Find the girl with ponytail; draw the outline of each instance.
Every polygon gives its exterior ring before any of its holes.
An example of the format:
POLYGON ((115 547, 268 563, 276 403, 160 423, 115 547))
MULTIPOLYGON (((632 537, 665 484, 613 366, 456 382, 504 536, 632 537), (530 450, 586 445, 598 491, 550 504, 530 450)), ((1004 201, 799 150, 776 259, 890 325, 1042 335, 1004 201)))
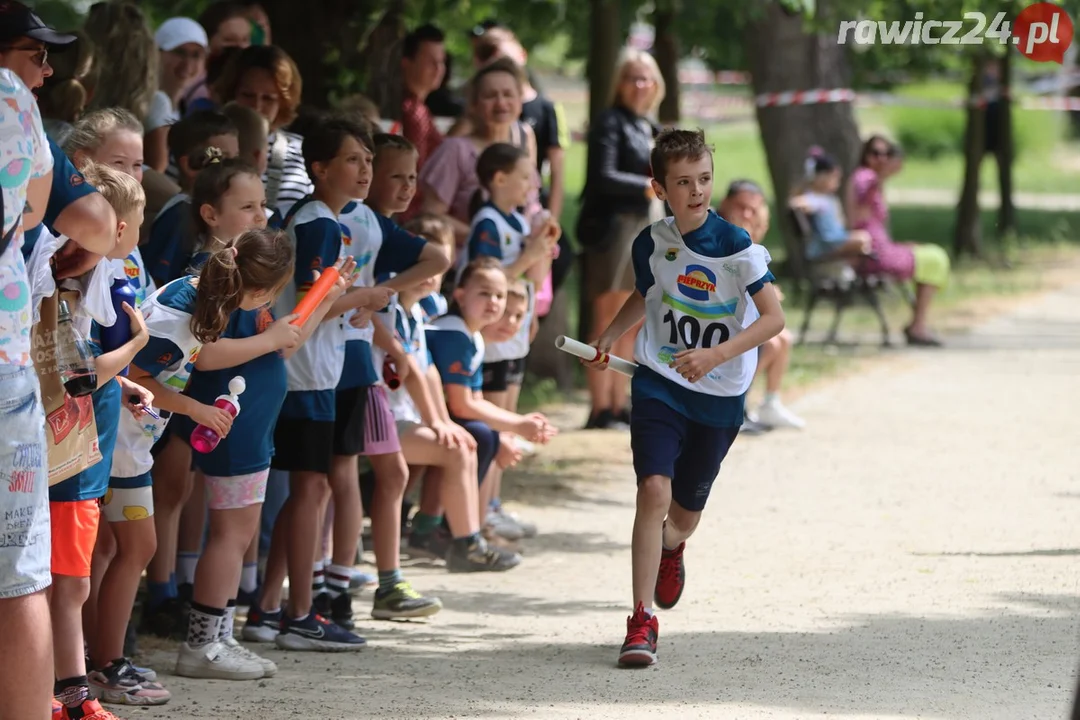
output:
MULTIPOLYGON (((199 277, 189 275, 167 283, 141 305, 150 339, 131 364, 128 377, 155 393, 155 405, 162 411, 160 419, 123 417, 118 429, 112 477, 102 510, 117 539, 117 551, 100 589, 97 647, 91 649, 95 664, 94 685, 109 703, 160 704, 168 699, 168 692, 160 688, 163 697, 124 699, 147 685, 132 681, 134 670, 123 656, 123 641, 141 574, 156 550, 151 468, 154 463, 150 448, 160 439, 172 415, 185 416, 227 438, 234 418, 226 411, 184 393, 193 370, 208 363, 200 357, 205 348, 215 370, 234 366, 258 355, 292 351, 322 319, 318 311, 301 327, 291 325, 292 315, 270 323, 257 338, 232 339, 226 335, 234 314, 257 311, 272 303, 293 274, 293 246, 282 232, 260 229, 247 231, 210 254, 199 277)), ((204 654, 215 667, 227 669, 237 664, 235 649, 219 643, 204 654)), ((251 384, 245 397, 256 397, 265 390, 251 384)), ((324 316, 333 298, 319 306, 324 316)), ((334 290, 340 295, 350 277, 334 290)))

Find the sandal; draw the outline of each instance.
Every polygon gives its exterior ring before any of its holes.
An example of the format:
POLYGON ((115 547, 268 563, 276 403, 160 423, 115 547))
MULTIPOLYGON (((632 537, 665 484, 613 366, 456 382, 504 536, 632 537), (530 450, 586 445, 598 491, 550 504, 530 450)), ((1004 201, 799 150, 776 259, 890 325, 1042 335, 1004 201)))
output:
POLYGON ((905 328, 904 333, 908 345, 915 347, 943 347, 942 341, 932 336, 921 336, 913 334, 909 328, 905 328))

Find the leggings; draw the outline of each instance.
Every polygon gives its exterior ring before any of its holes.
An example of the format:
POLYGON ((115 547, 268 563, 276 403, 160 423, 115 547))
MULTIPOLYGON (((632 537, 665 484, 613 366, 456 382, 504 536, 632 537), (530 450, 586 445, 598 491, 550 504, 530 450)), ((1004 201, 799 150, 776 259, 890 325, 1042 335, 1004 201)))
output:
POLYGON ((481 421, 456 418, 451 418, 454 422, 463 427, 473 436, 477 443, 478 475, 478 484, 482 483, 491 464, 497 454, 500 447, 500 434, 481 421))

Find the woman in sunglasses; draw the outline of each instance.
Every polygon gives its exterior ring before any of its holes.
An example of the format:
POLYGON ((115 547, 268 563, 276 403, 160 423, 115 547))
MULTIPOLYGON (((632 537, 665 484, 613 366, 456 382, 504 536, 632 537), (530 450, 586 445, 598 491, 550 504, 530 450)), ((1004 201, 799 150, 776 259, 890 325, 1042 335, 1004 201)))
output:
POLYGON ((850 180, 848 201, 850 227, 867 231, 871 235, 873 257, 863 265, 864 272, 888 275, 898 280, 912 280, 915 285, 915 301, 912 321, 904 330, 908 345, 934 347, 942 344, 928 328, 927 319, 929 307, 936 292, 947 283, 950 270, 950 262, 947 252, 936 244, 894 243, 889 231, 889 214, 882 187, 885 180, 899 171, 902 163, 900 148, 882 137, 875 135, 868 139, 864 145, 859 166, 854 172, 850 180))

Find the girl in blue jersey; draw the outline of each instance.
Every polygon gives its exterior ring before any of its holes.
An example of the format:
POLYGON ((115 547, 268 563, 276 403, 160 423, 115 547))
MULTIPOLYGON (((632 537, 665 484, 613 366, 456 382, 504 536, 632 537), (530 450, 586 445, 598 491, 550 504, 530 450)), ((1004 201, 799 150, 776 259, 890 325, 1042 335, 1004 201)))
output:
MULTIPOLYGON (((436 530, 431 533, 438 540, 419 548, 410 536, 410 550, 426 550, 431 555, 445 559, 450 572, 505 571, 517 566, 522 559, 519 554, 490 546, 481 535, 478 490, 480 454, 486 464, 490 464, 496 442, 487 426, 476 428, 477 439, 473 438, 468 429, 452 421, 447 408, 441 379, 427 349, 424 313, 418 302, 439 287, 440 277, 434 277, 416 288, 404 291, 399 296, 401 302, 394 307, 395 331, 391 343, 408 368, 402 387, 390 393, 390 406, 394 416, 405 460, 411 466, 428 468, 430 473, 438 470, 439 509, 444 507, 449 533, 444 541, 436 530), (478 448, 478 441, 489 440, 484 446, 478 448)), ((434 509, 422 500, 419 516, 430 515, 434 509)), ((434 513, 435 524, 442 523, 442 509, 434 513)), ((377 325, 375 340, 380 343, 380 332, 377 325)), ((477 420, 470 425, 481 425, 477 420)))
POLYGON ((668 130, 658 136, 651 157, 653 191, 669 205, 674 215, 644 228, 631 247, 636 289, 595 343, 603 359, 618 339, 644 319, 635 342, 634 359, 639 363, 632 380, 631 446, 638 489, 632 544, 632 584, 634 605, 618 660, 622 666, 647 666, 656 662, 659 624, 651 605, 668 610, 679 601, 685 585, 684 547, 697 526, 719 469, 743 422, 745 394, 755 374, 758 346, 783 330, 785 317, 772 284, 768 252, 744 231, 710 212, 714 158, 702 131, 668 130))
POLYGON ((191 195, 197 176, 214 156, 206 154, 209 148, 216 148, 222 157, 236 157, 239 153, 238 129, 228 117, 216 111, 192 113, 171 126, 168 138, 170 157, 177 162, 178 173, 177 181, 182 191, 166 202, 151 223, 148 240, 141 248, 148 272, 159 286, 185 275, 193 252, 192 215, 191 195))
MULTIPOLYGON (((462 273, 448 314, 436 320, 426 333, 428 348, 443 383, 449 412, 454 422, 466 426, 470 431, 483 429, 492 435, 490 447, 499 448, 498 432, 510 432, 532 442, 546 443, 558 432, 541 413, 519 414, 499 407, 482 397, 484 343, 481 332, 484 328, 499 321, 505 308, 507 289, 507 278, 500 261, 490 257, 481 257, 469 263, 462 273)), ((485 513, 491 498, 486 488, 481 488, 480 511, 485 513)), ((481 457, 479 471, 482 479, 494 458, 493 454, 485 460, 481 457)))
MULTIPOLYGON (((488 198, 473 216, 468 251, 469 260, 484 256, 498 258, 514 286, 524 279, 525 296, 523 308, 514 295, 509 296, 503 322, 513 327, 513 334, 498 340, 490 337, 485 346, 482 389, 486 400, 511 412, 516 411, 531 341, 537 324, 535 309, 537 288, 550 273, 551 263, 561 231, 557 223, 549 216, 539 215, 532 224, 516 209, 525 206, 534 184, 535 168, 527 150, 505 143, 496 143, 483 150, 477 161, 477 177, 488 198)), ((512 541, 535 534, 535 527, 517 521, 502 510, 500 501, 501 469, 495 465, 487 479, 493 500, 491 509, 484 520, 495 532, 512 541)))
MULTIPOLYGON (((208 454, 195 453, 195 466, 204 474, 209 520, 209 535, 196 569, 186 642, 181 645, 175 672, 186 677, 244 680, 271 676, 277 671, 274 663, 246 650, 233 638, 233 623, 243 560, 258 529, 273 448, 273 428, 287 391, 285 361, 311 334, 349 284, 356 264, 351 257, 338 262, 339 281, 302 327, 290 323, 296 316, 291 314, 276 320, 269 304, 253 310, 241 308, 232 313, 220 340, 203 346, 186 393, 198 402, 213 403, 215 398, 228 393, 231 378, 243 377, 247 388, 239 398, 241 409, 228 435, 208 454)), ((281 277, 283 264, 286 278, 293 273, 293 251, 282 233, 283 244, 275 249, 274 261, 260 270, 270 277, 281 277)), ((191 418, 181 416, 173 423, 174 438, 187 443, 196 424, 191 418)))
MULTIPOLYGON (((147 569, 149 592, 143 615, 143 629, 157 635, 175 636, 184 632, 179 603, 171 600, 179 594, 178 585, 192 584, 204 532, 205 509, 203 488, 191 471, 191 449, 186 443, 168 433, 155 448, 153 480, 158 550, 147 569)), ((205 167, 195 178, 190 197, 191 227, 195 239, 189 243, 193 253, 177 260, 192 273, 198 273, 209 254, 245 232, 265 228, 267 223, 265 192, 257 170, 239 159, 224 159, 217 147, 204 150, 205 167)))
MULTIPOLYGON (((153 461, 150 450, 168 423, 170 414, 184 414, 223 437, 227 436, 234 420, 228 412, 182 394, 204 344, 217 341, 226 329, 233 310, 253 310, 270 302, 290 276, 291 265, 279 259, 292 253, 289 243, 280 233, 261 230, 247 232, 211 256, 199 277, 187 276, 167 284, 144 302, 142 310, 151 338, 129 367, 129 377, 153 392, 156 405, 162 410, 161 419, 146 418, 141 422, 122 414, 117 436, 110 490, 103 508, 117 541, 117 553, 103 579, 99 597, 97 646, 90 649, 95 666, 95 692, 109 702, 128 702, 133 670, 123 656, 124 637, 142 572, 156 549, 150 471, 153 461)), ((276 333, 283 345, 295 341, 292 331, 276 333)))

